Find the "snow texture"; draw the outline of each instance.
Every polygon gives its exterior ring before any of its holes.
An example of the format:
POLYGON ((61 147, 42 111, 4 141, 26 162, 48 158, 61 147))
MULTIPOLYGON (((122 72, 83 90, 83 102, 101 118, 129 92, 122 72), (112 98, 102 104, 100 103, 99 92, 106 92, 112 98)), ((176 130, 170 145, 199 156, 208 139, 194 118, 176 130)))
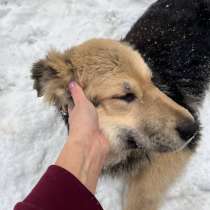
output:
MULTIPOLYGON (((41 98, 37 98, 36 93, 32 88, 32 82, 30 78, 30 69, 33 62, 44 56, 50 48, 55 48, 59 50, 64 50, 90 38, 97 37, 104 37, 118 39, 124 36, 131 26, 154 0, 82 0, 34 0, 30 1, 26 0, 0 0, 0 117, 0 210, 6 210, 13 209, 14 204, 22 199, 27 195, 46 169, 56 158, 66 138, 67 133, 63 123, 53 107, 48 107, 41 98)), ((194 157, 188 166, 184 174, 170 190, 165 200, 162 210, 210 210, 210 147, 209 140, 210 130, 210 95, 208 93, 203 107, 201 110, 201 118, 203 126, 203 134, 202 141, 198 150, 194 157)), ((98 186, 97 195, 105 210, 121 210, 121 196, 123 189, 121 180, 113 180, 110 178, 102 178, 98 186)))

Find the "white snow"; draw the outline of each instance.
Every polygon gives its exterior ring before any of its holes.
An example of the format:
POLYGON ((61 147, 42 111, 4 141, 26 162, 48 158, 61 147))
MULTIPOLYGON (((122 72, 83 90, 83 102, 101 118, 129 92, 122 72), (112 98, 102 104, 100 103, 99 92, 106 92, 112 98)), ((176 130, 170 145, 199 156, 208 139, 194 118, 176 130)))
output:
MULTIPOLYGON (((67 135, 66 130, 62 121, 53 108, 43 103, 42 99, 36 97, 36 93, 32 88, 32 82, 30 79, 30 69, 33 62, 45 55, 50 48, 65 49, 93 37, 106 37, 118 39, 124 36, 134 22, 154 0, 82 0, 5 0, 0 0, 0 117, 0 210, 8 210, 13 208, 14 204, 22 199, 27 195, 46 169, 56 158, 64 142, 67 135)), ((210 127, 210 93, 206 98, 203 108, 201 110, 201 119, 204 127, 202 141, 197 153, 189 165, 184 175, 170 191, 167 196, 162 210, 210 210, 210 147, 209 141, 210 127)), ((101 180, 98 187, 97 196, 102 203, 105 210, 121 210, 121 200, 122 184, 120 180, 113 180, 109 177, 101 180)))

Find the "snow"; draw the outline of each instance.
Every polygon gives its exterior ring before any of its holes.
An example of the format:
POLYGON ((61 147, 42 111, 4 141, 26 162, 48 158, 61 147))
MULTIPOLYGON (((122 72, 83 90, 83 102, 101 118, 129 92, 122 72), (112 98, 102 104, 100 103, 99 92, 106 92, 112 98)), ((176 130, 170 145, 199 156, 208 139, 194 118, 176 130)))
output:
MULTIPOLYGON (((27 195, 46 169, 56 158, 67 136, 66 130, 62 121, 53 108, 45 104, 41 99, 36 97, 36 93, 32 88, 32 82, 30 78, 30 69, 33 62, 45 55, 50 48, 55 48, 62 50, 75 45, 93 37, 107 37, 117 39, 123 37, 135 21, 154 0, 111 0, 44 0, 29 1, 27 0, 0 0, 0 117, 0 210, 8 210, 13 208, 14 204, 22 199, 27 195)), ((184 174, 170 190, 165 200, 162 210, 208 210, 210 205, 210 169, 209 165, 210 157, 210 144, 208 144, 210 131, 210 94, 208 94, 201 112, 201 119, 203 126, 203 135, 201 144, 197 152, 188 166, 184 174)), ((105 210, 121 210, 121 196, 123 189, 121 180, 114 180, 108 177, 100 180, 97 192, 97 196, 103 205, 105 210)))

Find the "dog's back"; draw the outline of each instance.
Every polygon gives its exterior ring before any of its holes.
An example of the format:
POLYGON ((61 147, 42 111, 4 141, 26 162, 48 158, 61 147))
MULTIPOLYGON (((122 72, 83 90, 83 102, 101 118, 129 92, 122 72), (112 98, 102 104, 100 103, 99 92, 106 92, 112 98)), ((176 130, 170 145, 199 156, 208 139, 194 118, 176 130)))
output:
POLYGON ((199 105, 203 98, 210 78, 210 0, 160 0, 152 5, 143 16, 139 19, 126 36, 124 40, 132 44, 142 55, 153 71, 154 81, 159 88, 180 104, 197 112, 197 105, 199 105))

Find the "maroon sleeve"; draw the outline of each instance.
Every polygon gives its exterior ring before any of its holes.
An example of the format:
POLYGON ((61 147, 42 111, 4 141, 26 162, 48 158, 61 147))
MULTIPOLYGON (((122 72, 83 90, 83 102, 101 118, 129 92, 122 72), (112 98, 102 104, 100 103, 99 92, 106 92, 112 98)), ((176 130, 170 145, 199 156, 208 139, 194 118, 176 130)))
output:
POLYGON ((43 176, 38 183, 27 197, 21 202, 16 204, 14 210, 91 210, 103 210, 101 206, 95 197, 85 186, 80 183, 78 179, 71 174, 71 173, 60 167, 55 165, 51 165, 43 176))

